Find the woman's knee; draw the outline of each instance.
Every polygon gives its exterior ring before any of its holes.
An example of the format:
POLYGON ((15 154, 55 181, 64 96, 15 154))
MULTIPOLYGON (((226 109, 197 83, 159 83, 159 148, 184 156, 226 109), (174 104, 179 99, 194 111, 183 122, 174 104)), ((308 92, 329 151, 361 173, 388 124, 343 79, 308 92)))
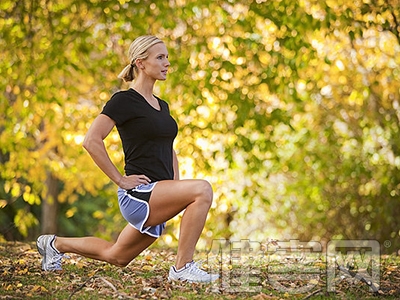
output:
POLYGON ((208 181, 204 180, 199 180, 197 186, 197 196, 199 200, 200 198, 202 202, 211 206, 213 198, 213 192, 211 184, 208 181))
POLYGON ((127 266, 132 260, 126 261, 128 260, 124 260, 118 259, 117 258, 116 263, 113 264, 119 267, 123 267, 122 268, 127 266))
POLYGON ((109 262, 109 263, 119 267, 125 267, 134 259, 132 258, 126 259, 126 258, 119 256, 110 254, 109 256, 108 254, 106 261, 109 262))
POLYGON ((124 254, 120 253, 115 248, 115 243, 114 246, 108 249, 103 252, 104 258, 102 259, 106 261, 109 263, 119 267, 125 267, 135 258, 133 257, 127 257, 125 252, 124 254))

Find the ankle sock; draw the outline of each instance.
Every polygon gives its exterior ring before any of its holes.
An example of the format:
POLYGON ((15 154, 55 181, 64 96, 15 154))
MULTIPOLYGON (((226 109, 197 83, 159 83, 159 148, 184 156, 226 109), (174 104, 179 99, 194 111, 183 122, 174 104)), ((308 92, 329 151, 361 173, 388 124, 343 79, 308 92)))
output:
POLYGON ((55 246, 55 241, 56 237, 55 236, 51 242, 50 241, 50 245, 57 253, 61 253, 60 252, 55 246))
MULTIPOLYGON (((188 263, 187 262, 182 268, 178 269, 177 270, 176 266, 173 266, 174 270, 177 272, 184 271, 182 270, 186 269, 188 263)), ((193 262, 193 260, 190 262, 189 263, 191 263, 193 262)))

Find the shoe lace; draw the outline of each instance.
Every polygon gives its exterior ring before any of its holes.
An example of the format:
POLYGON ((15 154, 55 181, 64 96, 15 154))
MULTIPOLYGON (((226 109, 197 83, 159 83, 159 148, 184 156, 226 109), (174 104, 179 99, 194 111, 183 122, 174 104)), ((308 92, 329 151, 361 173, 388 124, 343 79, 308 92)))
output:
POLYGON ((61 262, 63 258, 69 258, 69 256, 68 256, 63 253, 60 253, 53 256, 50 262, 51 267, 57 269, 61 268, 61 262))
POLYGON ((193 261, 190 268, 190 273, 201 275, 210 275, 207 272, 199 268, 200 262, 195 262, 193 261))

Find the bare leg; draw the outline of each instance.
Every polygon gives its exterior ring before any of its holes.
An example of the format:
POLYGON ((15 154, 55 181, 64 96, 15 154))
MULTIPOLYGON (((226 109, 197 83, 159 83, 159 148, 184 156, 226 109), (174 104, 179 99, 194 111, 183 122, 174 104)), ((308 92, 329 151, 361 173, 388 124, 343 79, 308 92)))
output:
POLYGON ((123 230, 115 243, 112 243, 99 238, 93 237, 69 238, 57 237, 55 241, 55 246, 60 252, 65 253, 72 252, 90 258, 105 261, 118 266, 125 266, 145 249, 151 245, 155 240, 157 239, 146 234, 142 234, 137 230, 128 224, 123 230))
POLYGON ((153 191, 149 202, 150 206, 150 215, 146 225, 156 225, 168 220, 185 209, 181 222, 180 233, 176 265, 177 269, 181 268, 188 262, 192 261, 196 244, 204 227, 205 221, 212 202, 213 193, 210 185, 207 181, 201 180, 182 180, 178 181, 163 181, 159 182, 153 191))
MULTIPOLYGON (((196 244, 204 227, 205 221, 212 202, 213 191, 210 185, 207 181, 201 180, 172 180, 158 182, 152 193, 149 203, 150 209, 150 214, 145 226, 154 226, 167 221, 185 209, 182 219, 181 225, 176 266, 178 269, 184 266, 188 262, 192 261, 196 244)), ((70 238, 56 237, 55 246, 60 252, 65 253, 72 252, 86 257, 104 261, 120 266, 125 266, 151 244, 157 239, 146 234, 142 234, 137 230, 128 224, 121 233, 116 242, 112 243, 96 237, 70 238)))

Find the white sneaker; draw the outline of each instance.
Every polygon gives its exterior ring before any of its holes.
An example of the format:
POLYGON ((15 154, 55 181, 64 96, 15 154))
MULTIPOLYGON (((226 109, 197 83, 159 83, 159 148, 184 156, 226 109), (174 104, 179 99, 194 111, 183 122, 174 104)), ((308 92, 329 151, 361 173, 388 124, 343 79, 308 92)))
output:
POLYGON ((56 248, 55 250, 51 244, 55 239, 56 235, 42 235, 38 237, 37 242, 37 248, 39 252, 43 257, 42 262, 42 270, 47 271, 53 271, 62 270, 61 263, 62 257, 63 259, 64 253, 57 252, 56 248))
POLYGON ((198 268, 198 264, 192 261, 193 262, 186 263, 186 264, 182 269, 178 270, 176 270, 175 266, 171 266, 169 273, 168 280, 171 281, 183 281, 192 283, 195 282, 200 282, 205 283, 214 281, 218 279, 220 275, 216 274, 210 274, 198 268))

